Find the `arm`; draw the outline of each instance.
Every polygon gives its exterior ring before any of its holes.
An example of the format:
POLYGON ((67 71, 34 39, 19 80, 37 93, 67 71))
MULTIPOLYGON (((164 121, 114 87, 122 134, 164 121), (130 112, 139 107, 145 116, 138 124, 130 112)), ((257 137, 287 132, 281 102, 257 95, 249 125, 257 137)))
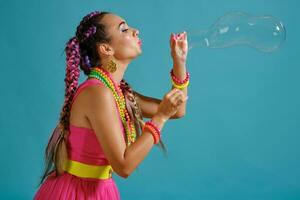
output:
MULTIPOLYGON (((136 97, 137 102, 142 112, 142 116, 145 118, 151 118, 157 113, 158 107, 162 100, 160 99, 155 98, 147 96, 145 96, 135 91, 136 97)), ((182 117, 186 114, 185 113, 186 102, 183 102, 179 109, 170 119, 177 119, 182 117)), ((173 90, 173 87, 172 88, 173 90)))
MULTIPOLYGON (((173 69, 174 75, 178 78, 182 80, 185 79, 186 73, 186 62, 188 50, 187 36, 186 31, 182 33, 177 35, 172 34, 170 38, 171 55, 173 60, 173 69)), ((143 117, 147 118, 151 118, 157 112, 158 106, 161 101, 160 99, 144 96, 136 92, 137 101, 141 109, 143 117)), ((183 94, 183 102, 179 107, 177 111, 170 119, 175 119, 180 118, 184 116, 186 112, 186 104, 185 97, 187 97, 187 87, 182 90, 183 94)), ((172 89, 174 88, 172 85, 172 89)))
MULTIPOLYGON (((174 63, 173 67, 173 71, 175 76, 182 80, 185 79, 186 73, 186 69, 185 64, 177 63, 179 64, 174 63)), ((178 110, 176 114, 179 116, 184 116, 186 112, 186 101, 182 103, 178 110)), ((185 87, 185 88, 181 90, 184 94, 184 97, 186 97, 188 96, 188 92, 187 88, 189 87, 185 87)), ((172 89, 174 88, 172 85, 172 89)))
MULTIPOLYGON (((154 140, 152 134, 146 130, 137 140, 137 141, 128 147, 126 147, 121 128, 118 124, 120 123, 117 109, 114 98, 111 91, 104 86, 100 85, 89 86, 85 91, 90 103, 87 106, 86 113, 85 113, 90 122, 93 129, 94 130, 103 150, 105 155, 112 167, 115 172, 121 177, 126 178, 130 175, 143 159, 144 159, 151 149, 154 143, 154 140)), ((152 119, 159 127, 160 129, 163 128, 165 121, 163 118, 156 114, 152 119)))

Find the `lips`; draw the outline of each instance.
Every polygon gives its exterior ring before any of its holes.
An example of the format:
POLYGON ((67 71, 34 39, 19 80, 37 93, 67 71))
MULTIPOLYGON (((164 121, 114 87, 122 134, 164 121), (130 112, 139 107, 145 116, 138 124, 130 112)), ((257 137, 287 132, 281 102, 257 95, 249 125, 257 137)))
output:
POLYGON ((138 43, 141 47, 142 43, 142 42, 139 38, 138 40, 138 43))

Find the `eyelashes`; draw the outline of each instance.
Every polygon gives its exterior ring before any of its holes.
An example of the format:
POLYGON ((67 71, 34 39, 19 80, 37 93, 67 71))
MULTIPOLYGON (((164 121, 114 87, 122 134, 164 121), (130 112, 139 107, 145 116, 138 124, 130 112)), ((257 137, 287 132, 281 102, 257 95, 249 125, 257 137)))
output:
POLYGON ((122 32, 126 32, 130 29, 126 28, 128 29, 123 29, 122 32))

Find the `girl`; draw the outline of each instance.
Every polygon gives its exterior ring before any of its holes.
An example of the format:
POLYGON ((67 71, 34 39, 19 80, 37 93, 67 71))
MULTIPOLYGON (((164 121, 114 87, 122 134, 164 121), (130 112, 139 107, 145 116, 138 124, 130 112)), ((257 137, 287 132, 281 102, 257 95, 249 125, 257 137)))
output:
POLYGON ((46 165, 40 188, 35 195, 34 199, 49 199, 53 200, 60 199, 83 199, 120 200, 120 195, 112 176, 113 172, 124 178, 128 177, 136 168, 150 151, 154 144, 158 144, 165 151, 164 146, 160 139, 161 131, 164 125, 168 120, 183 117, 185 113, 189 75, 186 71, 185 65, 187 56, 187 36, 185 32, 178 34, 172 34, 170 38, 171 54, 173 61, 173 68, 170 73, 172 85, 172 90, 166 94, 162 100, 144 96, 133 90, 125 81, 123 77, 129 63, 141 53, 141 41, 139 37, 139 31, 129 26, 124 19, 111 13, 105 12, 93 12, 84 17, 77 28, 76 35, 68 41, 65 49, 66 55, 65 99, 58 125, 54 130, 46 149, 46 165), (81 69, 88 77, 78 88, 78 80, 81 69), (152 119, 144 123, 143 117, 152 119))

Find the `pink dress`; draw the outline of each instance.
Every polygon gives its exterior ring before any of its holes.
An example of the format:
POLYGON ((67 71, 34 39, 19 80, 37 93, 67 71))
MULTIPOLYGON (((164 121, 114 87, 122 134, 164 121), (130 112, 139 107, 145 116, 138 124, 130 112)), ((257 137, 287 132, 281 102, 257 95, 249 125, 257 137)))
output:
MULTIPOLYGON (((60 176, 55 177, 54 171, 43 183, 35 195, 34 200, 105 200, 120 200, 120 197, 118 189, 112 177, 108 179, 98 179, 77 177, 66 172, 60 176)), ((69 130, 70 130, 67 140, 67 146, 69 159, 92 165, 109 165, 101 147, 93 130, 91 129, 79 127, 70 124, 69 130)), ((82 89, 90 85, 99 84, 103 83, 96 79, 88 79, 80 85, 76 92, 73 102, 82 89)), ((119 119, 121 128, 122 127, 124 140, 125 139, 123 127, 120 117, 119 119)))

